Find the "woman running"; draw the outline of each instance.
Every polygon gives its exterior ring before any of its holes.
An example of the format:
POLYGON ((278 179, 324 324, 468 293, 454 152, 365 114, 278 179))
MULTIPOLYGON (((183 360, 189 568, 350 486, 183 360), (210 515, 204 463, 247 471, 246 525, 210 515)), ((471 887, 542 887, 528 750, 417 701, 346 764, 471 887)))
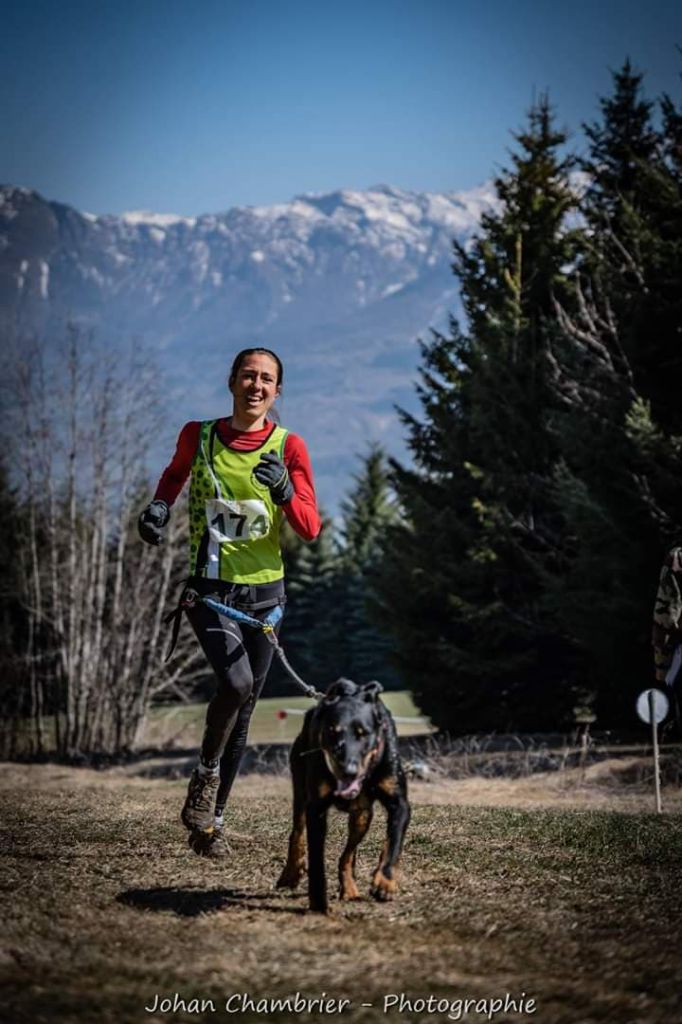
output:
MULTIPOLYGON (((259 619, 285 602, 284 573, 279 533, 284 516, 299 536, 309 542, 319 535, 321 522, 316 503, 310 460, 303 440, 267 418, 281 390, 284 372, 278 355, 266 348, 247 348, 236 355, 227 384, 233 397, 232 417, 185 424, 180 433, 175 454, 160 478, 153 500, 139 516, 139 534, 148 544, 159 544, 173 504, 190 474, 190 576, 186 587, 201 598, 207 596, 259 619)), ((224 837, 224 808, 241 760, 253 709, 262 689, 272 660, 273 647, 263 632, 237 623, 197 600, 185 610, 217 680, 217 689, 208 706, 199 763, 192 773, 181 818, 190 833, 189 844, 196 853, 218 858, 229 852, 224 837)))

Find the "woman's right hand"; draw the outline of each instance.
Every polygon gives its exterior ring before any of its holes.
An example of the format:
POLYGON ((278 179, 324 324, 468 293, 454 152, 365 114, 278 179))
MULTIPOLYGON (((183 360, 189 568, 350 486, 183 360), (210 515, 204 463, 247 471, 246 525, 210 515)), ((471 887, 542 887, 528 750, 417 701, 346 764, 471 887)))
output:
POLYGON ((170 509, 165 501, 158 499, 153 501, 143 510, 138 519, 138 532, 144 542, 156 546, 163 542, 162 530, 167 524, 170 518, 170 509))

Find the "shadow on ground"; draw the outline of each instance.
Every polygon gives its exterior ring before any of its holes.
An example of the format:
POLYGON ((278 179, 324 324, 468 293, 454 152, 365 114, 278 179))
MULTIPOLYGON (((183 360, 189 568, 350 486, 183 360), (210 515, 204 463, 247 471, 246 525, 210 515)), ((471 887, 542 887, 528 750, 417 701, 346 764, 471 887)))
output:
POLYGON ((295 894, 287 894, 275 900, 271 892, 249 892, 239 889, 219 889, 205 890, 173 888, 131 889, 119 893, 116 897, 117 902, 140 909, 161 912, 172 912, 181 917, 196 917, 202 914, 212 913, 231 907, 303 915, 306 908, 288 905, 286 901, 295 898, 295 894))

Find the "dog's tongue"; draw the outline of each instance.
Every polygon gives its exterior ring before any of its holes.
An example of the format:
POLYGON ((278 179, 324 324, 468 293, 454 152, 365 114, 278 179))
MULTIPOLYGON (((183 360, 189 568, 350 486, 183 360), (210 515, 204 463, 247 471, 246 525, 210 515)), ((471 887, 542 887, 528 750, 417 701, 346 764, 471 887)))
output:
POLYGON ((363 780, 359 777, 346 777, 337 781, 337 787, 335 791, 335 795, 347 799, 351 799, 359 794, 363 780))

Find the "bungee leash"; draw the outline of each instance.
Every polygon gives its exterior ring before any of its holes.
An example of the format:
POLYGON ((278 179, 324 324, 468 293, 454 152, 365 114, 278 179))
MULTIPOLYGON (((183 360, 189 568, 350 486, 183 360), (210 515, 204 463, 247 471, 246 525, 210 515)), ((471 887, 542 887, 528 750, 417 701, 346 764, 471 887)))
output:
POLYGON ((207 596, 199 597, 207 606, 218 613, 237 622, 263 631, 285 669, 308 697, 317 700, 322 699, 324 695, 314 687, 303 680, 296 672, 290 664, 275 632, 275 627, 283 617, 283 611, 280 605, 275 606, 262 621, 256 618, 207 596))
POLYGON ((262 621, 233 607, 224 604, 211 597, 205 596, 200 598, 203 603, 218 613, 240 623, 255 628, 259 628, 269 635, 274 632, 274 628, 282 618, 283 612, 280 605, 276 605, 262 621))
MULTIPOLYGON (((273 647, 280 661, 287 672, 309 698, 319 700, 325 695, 311 685, 305 682, 296 672, 290 664, 283 649, 279 643, 275 630, 283 615, 282 607, 277 605, 261 620, 237 609, 224 604, 211 597, 200 595, 189 587, 184 592, 179 603, 178 608, 168 619, 177 614, 176 622, 179 629, 179 615, 182 609, 192 607, 198 599, 218 614, 226 617, 242 625, 261 630, 273 647)), ((169 653, 169 658, 175 645, 177 631, 174 627, 173 644, 169 653)))

